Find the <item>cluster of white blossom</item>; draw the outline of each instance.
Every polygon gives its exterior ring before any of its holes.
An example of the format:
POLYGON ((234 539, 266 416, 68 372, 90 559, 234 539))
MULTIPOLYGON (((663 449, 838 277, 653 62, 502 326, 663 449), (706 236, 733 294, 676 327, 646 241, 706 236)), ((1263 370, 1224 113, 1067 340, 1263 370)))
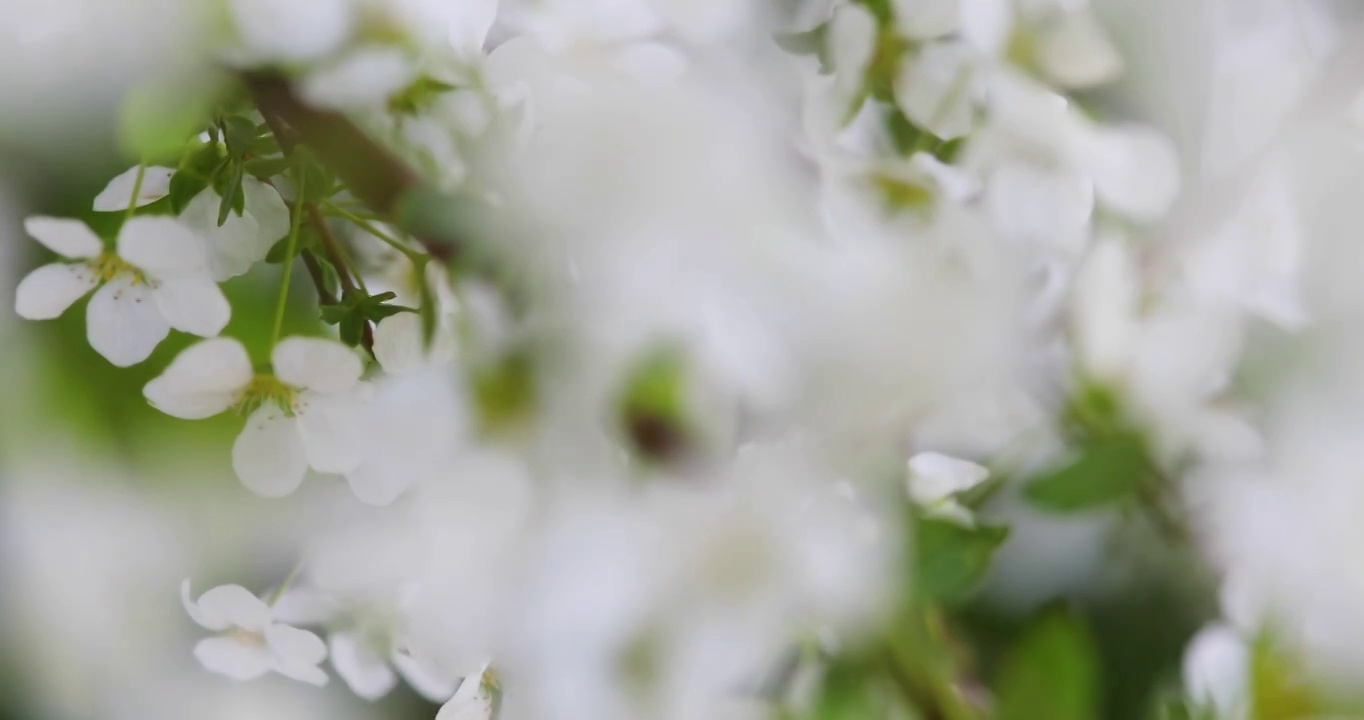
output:
POLYGON ((1223 582, 1222 615, 1188 646, 1184 699, 1202 717, 1246 719, 1273 666, 1297 683, 1299 654, 1311 673, 1342 680, 1361 667, 1360 571, 1352 565, 1361 384, 1351 362, 1359 319, 1354 246, 1338 236, 1358 211, 1341 190, 1363 175, 1350 113, 1357 49, 1332 28, 1354 16, 1328 2, 1205 0, 1183 9, 1212 29, 1198 140, 1175 143, 1113 90, 1133 71, 1110 19, 1130 4, 1080 0, 212 0, 223 9, 203 17, 202 82, 222 89, 182 139, 112 180, 82 218, 28 217, 25 232, 59 257, 18 284, 15 311, 32 321, 56 318, 84 297, 89 345, 120 368, 147 361, 172 329, 197 336, 143 390, 153 408, 188 421, 235 411, 245 419, 229 458, 240 483, 262 498, 286 497, 311 476, 341 476, 363 506, 311 541, 294 574, 261 593, 233 584, 181 595, 188 617, 211 634, 192 650, 205 669, 245 682, 272 673, 323 686, 325 661, 357 696, 375 701, 403 682, 441 708, 437 719, 869 717, 830 711, 845 662, 897 657, 914 717, 985 718, 993 705, 958 688, 972 670, 930 620, 980 579, 1008 532, 982 504, 1002 491, 1054 515, 1127 508, 1204 553, 1223 582), (235 338, 225 280, 279 270, 279 305, 266 348, 235 338), (292 283, 312 282, 318 305, 316 333, 281 337, 292 283), (1310 276, 1346 295, 1309 292, 1310 276))

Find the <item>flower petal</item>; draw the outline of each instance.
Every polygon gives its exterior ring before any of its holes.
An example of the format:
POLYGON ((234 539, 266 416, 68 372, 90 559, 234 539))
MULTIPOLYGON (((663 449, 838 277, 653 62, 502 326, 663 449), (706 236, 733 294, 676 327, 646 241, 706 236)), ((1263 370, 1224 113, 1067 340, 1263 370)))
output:
POLYGON ((219 286, 205 274, 172 278, 161 282, 154 292, 158 306, 171 327, 181 331, 205 337, 217 336, 223 329, 231 317, 231 307, 219 286))
POLYGON ((328 595, 318 590, 296 587, 285 591, 272 606, 273 615, 277 622, 293 625, 320 625, 328 623, 337 618, 342 611, 338 602, 328 595))
POLYGON ((240 393, 253 379, 253 370, 248 354, 239 341, 231 338, 214 338, 196 344, 182 351, 161 375, 149 382, 144 389, 144 395, 154 407, 169 415, 184 419, 200 419, 213 416, 230 408, 240 399, 240 393))
POLYGON ((97 291, 87 307, 87 334, 91 346, 113 364, 120 367, 126 367, 145 360, 169 332, 169 325, 161 313, 151 289, 126 273, 112 279, 97 291))
POLYGON ((1139 221, 1157 221, 1167 212, 1179 193, 1181 182, 1178 155, 1171 141, 1159 132, 1146 128, 1121 126, 1095 129, 1087 146, 1087 168, 1092 176, 1098 198, 1111 208, 1139 221))
POLYGON ((324 395, 306 390, 298 400, 298 428, 309 465, 320 473, 347 473, 359 466, 363 458, 361 450, 364 418, 364 402, 352 395, 324 395))
POLYGON ((244 213, 240 216, 231 212, 221 228, 217 221, 221 197, 210 188, 203 191, 188 204, 179 219, 206 240, 210 275, 218 282, 245 273, 254 264, 264 259, 273 245, 288 233, 290 228, 290 216, 288 208, 276 190, 251 176, 243 180, 244 213))
POLYGON ((127 262, 157 277, 201 271, 207 262, 205 243, 194 231, 172 218, 164 216, 142 216, 129 219, 120 230, 117 245, 118 255, 127 262))
POLYGON ((232 637, 214 637, 202 640, 195 647, 193 653, 196 658, 206 669, 229 677, 239 681, 247 681, 257 679, 269 672, 275 662, 268 648, 259 645, 249 644, 232 637))
POLYGON ((454 697, 441 708, 435 720, 490 720, 493 713, 493 698, 491 690, 485 681, 486 669, 482 672, 466 677, 461 683, 454 697))
POLYGON ((191 583, 190 579, 184 579, 181 585, 180 592, 182 604, 187 613, 195 623, 206 629, 214 631, 222 631, 228 629, 232 624, 224 618, 208 612, 199 606, 191 597, 191 583))
POLYGON ((274 624, 264 629, 264 635, 268 646, 283 666, 316 666, 328 657, 325 643, 316 635, 309 631, 282 624, 274 624))
POLYGON ((451 699, 458 685, 458 681, 442 676, 409 654, 398 651, 391 658, 394 666, 410 687, 429 701, 436 703, 444 703, 451 699))
POLYGON ((19 284, 16 290, 15 311, 21 317, 32 320, 46 320, 58 317, 71 305, 94 288, 98 281, 96 274, 86 263, 53 263, 39 268, 28 274, 19 284))
POLYGON ((909 461, 909 494, 914 502, 925 507, 941 503, 957 493, 971 489, 988 478, 989 470, 975 463, 934 452, 925 452, 914 455, 909 461))
POLYGON ((36 240, 54 252, 64 257, 75 259, 94 258, 102 252, 103 244, 99 237, 81 220, 36 216, 27 218, 24 222, 25 231, 36 240))
MULTIPOLYGON (((93 209, 99 212, 113 212, 127 209, 139 171, 139 167, 134 167, 112 179, 94 200, 93 209)), ((154 202, 168 195, 170 182, 175 170, 171 168, 150 166, 145 168, 142 182, 135 203, 135 207, 141 207, 154 202)))
POLYGON ((434 364, 448 362, 454 358, 455 348, 453 335, 444 328, 438 328, 431 347, 427 348, 423 335, 421 319, 418 314, 403 312, 381 320, 374 328, 374 354, 386 373, 393 374, 407 373, 434 364))
POLYGON ((283 497, 293 492, 300 485, 307 468, 307 462, 296 420, 286 416, 277 405, 267 402, 253 412, 234 444, 232 452, 233 467, 240 480, 249 490, 263 497, 283 497))
POLYGON ((363 366, 359 357, 349 348, 338 342, 317 338, 291 337, 280 341, 272 353, 272 362, 275 374, 281 380, 293 386, 325 393, 339 393, 354 387, 363 372, 363 366))
POLYGON ((1123 71, 1123 60, 1101 24, 1090 12, 1082 10, 1062 13, 1057 16, 1041 30, 1039 40, 1039 60, 1044 71, 1051 80, 1066 88, 1084 88, 1102 84, 1114 79, 1123 71))
MULTIPOLYGON (((196 604, 202 617, 210 621, 216 627, 204 626, 210 629, 222 629, 222 625, 258 632, 269 626, 271 621, 271 611, 265 602, 240 585, 232 584, 213 588, 200 596, 196 604)), ((187 594, 189 589, 187 580, 182 586, 182 593, 187 594)))
POLYGON ((894 89, 896 103, 905 114, 918 125, 945 140, 957 138, 970 132, 972 121, 972 83, 976 69, 973 65, 971 53, 964 42, 930 44, 915 57, 903 62, 897 76, 894 89))
POLYGON ((328 639, 329 655, 332 666, 356 695, 366 700, 376 700, 388 694, 396 684, 397 678, 385 659, 364 642, 358 631, 333 633, 328 639))

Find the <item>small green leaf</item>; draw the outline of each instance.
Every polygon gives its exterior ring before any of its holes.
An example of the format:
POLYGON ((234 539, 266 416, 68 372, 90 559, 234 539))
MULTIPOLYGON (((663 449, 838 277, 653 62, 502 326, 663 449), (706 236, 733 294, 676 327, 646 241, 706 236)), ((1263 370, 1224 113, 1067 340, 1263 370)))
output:
POLYGON ((277 241, 271 248, 264 259, 267 264, 278 264, 283 263, 288 253, 288 236, 277 241))
POLYGON ((257 128, 254 122, 243 116, 236 115, 228 117, 223 120, 224 139, 229 153, 232 157, 240 159, 246 156, 250 151, 257 134, 257 128))
POLYGON ((343 321, 347 316, 351 314, 351 310, 343 305, 337 304, 319 306, 320 316, 323 321, 330 325, 335 325, 343 321))
POLYGON ((353 312, 348 312, 339 324, 340 336, 341 341, 349 346, 353 347, 357 346, 362 342, 365 324, 364 318, 358 314, 353 312))
POLYGON ((1009 534, 1008 528, 995 526, 964 527, 950 521, 927 518, 917 521, 915 526, 914 567, 914 594, 927 602, 954 602, 964 598, 979 582, 989 569, 996 550, 1004 543, 1009 534))
POLYGON ((241 163, 233 163, 235 168, 231 179, 225 186, 221 198, 217 222, 219 227, 224 225, 230 213, 234 212, 240 217, 244 211, 244 196, 242 192, 243 170, 241 163))
POLYGON ((455 86, 428 76, 421 76, 389 99, 389 112, 400 115, 416 115, 429 108, 439 95, 455 89, 455 86))
POLYGON ((208 180, 186 171, 181 170, 176 172, 172 177, 169 186, 169 200, 173 213, 179 215, 195 197, 208 186, 208 180))
POLYGON ((340 283, 339 276, 336 269, 332 263, 323 255, 305 247, 302 251, 308 254, 320 269, 324 288, 330 295, 335 296, 339 294, 340 283))
POLYGON ((246 161, 245 166, 246 172, 263 181, 274 177, 287 171, 291 163, 287 158, 278 157, 270 158, 256 158, 246 161))
POLYGON ((1062 467, 1035 479, 1024 488, 1023 495, 1031 503, 1041 508, 1058 512, 1080 512, 1127 500, 1136 494, 1149 471, 1149 461, 1145 447, 1140 437, 1132 434, 1125 434, 1114 437, 1097 440, 1081 450, 1080 455, 1062 467))
POLYGON ((1096 720, 1099 716, 1099 660, 1093 640, 1085 627, 1070 615, 1060 612, 1049 612, 1027 629, 1005 659, 999 677, 996 690, 998 720, 1096 720))
POLYGON ((434 342, 438 323, 438 304, 426 272, 426 258, 416 268, 419 286, 420 315, 424 348, 430 350, 434 342))

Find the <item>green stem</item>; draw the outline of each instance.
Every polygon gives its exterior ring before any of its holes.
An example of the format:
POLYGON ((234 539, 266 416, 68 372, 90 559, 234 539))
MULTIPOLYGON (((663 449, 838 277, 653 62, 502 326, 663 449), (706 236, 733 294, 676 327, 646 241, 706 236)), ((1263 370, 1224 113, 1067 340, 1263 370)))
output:
POLYGON ((354 224, 388 245, 405 256, 416 265, 420 265, 425 259, 424 255, 413 250, 394 238, 383 232, 366 220, 329 201, 326 201, 327 209, 342 218, 354 224))
POLYGON ((273 606, 293 584, 301 573, 305 563, 305 558, 301 558, 285 579, 272 593, 266 604, 273 606))
POLYGON ((300 178, 299 184, 296 190, 296 199, 292 214, 290 231, 287 240, 286 256, 282 268, 282 275, 278 300, 271 337, 270 347, 273 349, 277 343, 281 334, 292 270, 292 264, 295 257, 303 212, 304 194, 304 179, 300 178))
POLYGON ((141 162, 138 167, 130 200, 125 212, 124 220, 125 224, 133 215, 137 207, 137 202, 144 182, 146 167, 146 162, 141 162))

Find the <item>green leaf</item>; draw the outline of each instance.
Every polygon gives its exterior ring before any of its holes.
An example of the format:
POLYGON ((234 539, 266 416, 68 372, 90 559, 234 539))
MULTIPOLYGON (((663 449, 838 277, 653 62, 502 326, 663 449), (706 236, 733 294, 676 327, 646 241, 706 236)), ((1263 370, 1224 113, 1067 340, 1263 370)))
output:
POLYGON ((245 162, 245 171, 258 179, 264 181, 286 172, 291 164, 289 159, 281 157, 274 157, 270 158, 255 158, 245 162))
POLYGON ((836 662, 825 672, 813 709, 812 716, 814 720, 869 720, 873 718, 886 717, 884 709, 870 686, 871 672, 855 663, 836 662))
POLYGON ((362 342, 365 323, 364 317, 354 312, 349 312, 344 317, 339 324, 340 338, 342 342, 352 347, 358 346, 362 342))
POLYGON ((254 122, 244 116, 234 115, 225 118, 222 123, 225 143, 230 156, 240 159, 250 153, 252 144, 257 135, 257 127, 254 122))
POLYGON ((1127 500, 1136 494, 1149 471, 1150 465, 1144 443, 1138 435, 1124 434, 1115 437, 1096 440, 1082 449, 1079 455, 1063 467, 1035 479, 1024 488, 1023 495, 1031 503, 1040 508, 1058 512, 1080 512, 1127 500))
POLYGON ((439 95, 455 89, 455 86, 428 76, 421 76, 389 99, 389 112, 400 115, 416 115, 429 108, 439 95))
POLYGON ((207 179, 182 170, 177 172, 172 176, 169 186, 169 201, 174 214, 179 215, 195 197, 207 187, 209 183, 207 179))
POLYGON ((244 211, 244 196, 242 192, 243 174, 243 167, 241 163, 233 163, 235 168, 231 180, 226 184, 221 198, 217 222, 219 227, 224 225, 230 213, 234 212, 240 217, 244 211))
POLYGON ((427 259, 423 258, 416 268, 419 287, 420 315, 424 349, 430 350, 434 342, 439 319, 438 317, 439 309, 435 294, 427 275, 426 268, 427 259))
POLYGON ((310 248, 304 247, 302 252, 307 253, 317 265, 321 271, 322 278, 324 289, 333 296, 339 295, 340 290, 340 283, 339 276, 335 267, 324 255, 316 252, 310 248))
POLYGON ((283 263, 288 253, 288 236, 277 241, 271 248, 264 259, 267 264, 278 264, 283 263))
POLYGON ((1099 660, 1093 639, 1083 625, 1065 612, 1049 612, 1026 630, 1004 660, 996 688, 997 720, 1093 720, 1099 717, 1099 660))
POLYGON ((1009 534, 1008 528, 995 526, 964 527, 950 521, 927 518, 916 521, 915 530, 913 592, 922 600, 932 603, 940 602, 951 603, 963 599, 979 582, 989 569, 996 550, 1004 543, 1009 534))

